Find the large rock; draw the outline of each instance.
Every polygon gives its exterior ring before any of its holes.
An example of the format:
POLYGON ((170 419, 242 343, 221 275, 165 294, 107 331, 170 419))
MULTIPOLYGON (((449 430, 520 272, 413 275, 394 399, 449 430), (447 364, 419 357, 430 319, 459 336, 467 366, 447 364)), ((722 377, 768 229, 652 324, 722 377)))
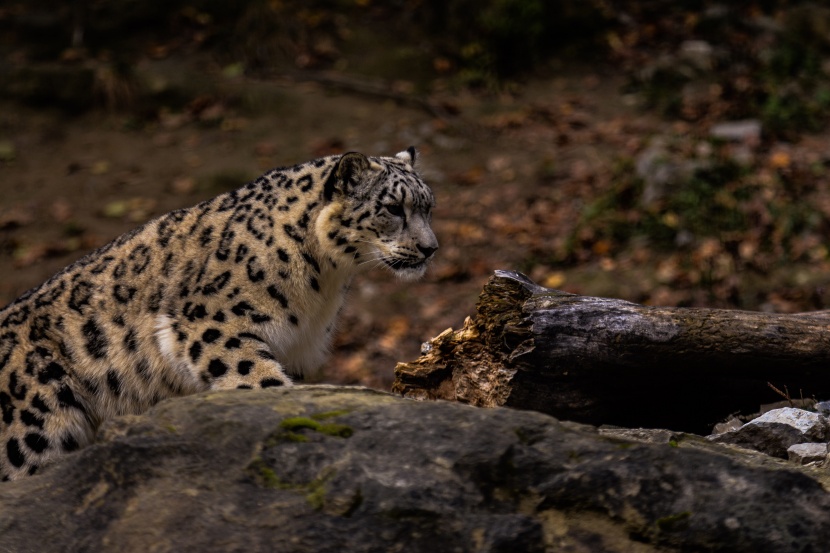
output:
POLYGON ((728 448, 699 441, 717 452, 684 448, 684 436, 675 436, 669 443, 651 444, 599 435, 592 427, 563 423, 543 414, 505 409, 480 409, 452 403, 417 402, 363 389, 300 386, 293 389, 211 393, 162 402, 144 416, 120 418, 103 429, 99 443, 66 457, 34 477, 0 485, 0 551, 151 551, 388 552, 686 551, 777 552, 823 550, 830 539, 830 497, 816 480, 796 471, 759 468, 728 457, 728 448))

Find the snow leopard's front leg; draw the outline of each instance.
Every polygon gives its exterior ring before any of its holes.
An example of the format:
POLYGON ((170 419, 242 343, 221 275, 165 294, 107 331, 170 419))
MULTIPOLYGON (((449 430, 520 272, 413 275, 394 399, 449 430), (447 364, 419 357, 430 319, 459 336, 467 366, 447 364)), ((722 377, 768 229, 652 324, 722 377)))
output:
POLYGON ((179 366, 185 366, 196 380, 206 389, 261 388, 292 385, 291 381, 271 351, 257 324, 251 324, 247 317, 240 317, 233 320, 222 320, 221 324, 211 316, 198 321, 170 324, 169 330, 160 330, 159 336, 163 354, 179 366))

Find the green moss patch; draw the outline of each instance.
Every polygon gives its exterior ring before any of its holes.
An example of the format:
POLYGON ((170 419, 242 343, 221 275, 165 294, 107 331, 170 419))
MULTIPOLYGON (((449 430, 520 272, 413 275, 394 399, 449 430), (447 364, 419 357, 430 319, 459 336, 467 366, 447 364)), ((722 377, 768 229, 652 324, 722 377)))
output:
POLYGON ((292 489, 297 487, 283 481, 279 478, 271 467, 269 467, 261 457, 256 457, 247 468, 248 474, 253 478, 256 483, 262 487, 269 489, 292 489))
POLYGON ((292 417, 283 420, 280 425, 281 428, 291 433, 296 433, 301 430, 310 430, 325 435, 346 438, 350 437, 353 433, 353 429, 346 425, 334 423, 324 423, 309 417, 292 417))

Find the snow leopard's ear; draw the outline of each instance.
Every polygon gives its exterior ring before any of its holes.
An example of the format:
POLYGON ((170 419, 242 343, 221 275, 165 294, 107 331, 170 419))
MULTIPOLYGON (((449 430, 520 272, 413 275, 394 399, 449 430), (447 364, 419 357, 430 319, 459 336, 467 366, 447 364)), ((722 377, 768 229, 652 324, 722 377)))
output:
POLYGON ((335 194, 352 195, 360 188, 372 182, 370 173, 374 173, 381 168, 377 164, 372 162, 363 154, 356 152, 349 152, 340 157, 324 185, 324 198, 329 202, 335 194))
POLYGON ((396 154, 395 157, 407 163, 414 168, 415 165, 417 154, 415 147, 411 146, 404 151, 403 151, 396 154))

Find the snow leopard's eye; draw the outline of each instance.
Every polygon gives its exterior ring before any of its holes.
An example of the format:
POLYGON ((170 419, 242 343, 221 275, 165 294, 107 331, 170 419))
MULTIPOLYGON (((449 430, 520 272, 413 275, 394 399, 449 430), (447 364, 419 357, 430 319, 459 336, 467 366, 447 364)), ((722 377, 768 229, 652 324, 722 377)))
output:
POLYGON ((403 217, 405 213, 402 205, 398 204, 385 204, 384 207, 388 213, 396 217, 403 217))

